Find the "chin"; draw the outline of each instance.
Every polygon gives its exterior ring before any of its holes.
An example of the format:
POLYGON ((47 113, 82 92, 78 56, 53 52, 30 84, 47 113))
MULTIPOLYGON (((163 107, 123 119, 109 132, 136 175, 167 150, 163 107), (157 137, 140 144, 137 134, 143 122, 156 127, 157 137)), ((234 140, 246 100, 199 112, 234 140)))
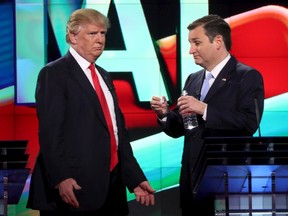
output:
POLYGON ((201 65, 201 62, 199 60, 195 59, 194 60, 195 64, 197 65, 201 65))

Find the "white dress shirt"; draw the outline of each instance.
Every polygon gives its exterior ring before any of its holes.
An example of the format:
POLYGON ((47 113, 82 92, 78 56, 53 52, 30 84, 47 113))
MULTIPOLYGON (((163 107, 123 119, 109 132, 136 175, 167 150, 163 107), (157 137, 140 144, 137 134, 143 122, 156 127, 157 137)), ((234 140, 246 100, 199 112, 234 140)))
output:
MULTIPOLYGON (((114 105, 113 98, 110 91, 107 86, 102 77, 98 71, 96 67, 95 68, 96 74, 98 77, 99 81, 107 102, 111 117, 113 125, 114 133, 116 138, 116 142, 118 146, 118 130, 116 122, 116 116, 114 110, 114 105)), ((71 47, 70 46, 69 50, 71 54, 75 59, 87 77, 93 87, 94 89, 94 87, 90 70, 88 67, 89 67, 91 63, 86 60, 81 56, 71 47)))

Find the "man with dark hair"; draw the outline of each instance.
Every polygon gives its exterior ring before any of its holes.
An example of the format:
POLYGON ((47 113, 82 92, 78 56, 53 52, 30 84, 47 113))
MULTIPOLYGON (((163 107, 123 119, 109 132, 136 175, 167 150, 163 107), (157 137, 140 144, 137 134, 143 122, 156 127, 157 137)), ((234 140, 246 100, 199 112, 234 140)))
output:
POLYGON ((183 216, 191 216, 195 215, 211 216, 215 214, 214 201, 214 197, 207 197, 199 199, 195 198, 192 192, 191 183, 195 177, 195 165, 206 137, 253 136, 257 129, 259 120, 257 118, 255 106, 255 99, 256 97, 259 109, 259 115, 261 120, 264 104, 264 87, 262 75, 255 69, 238 61, 235 57, 230 54, 231 44, 231 30, 227 22, 217 15, 207 15, 191 23, 188 27, 189 32, 188 37, 190 44, 190 48, 189 52, 194 58, 195 64, 200 65, 203 69, 189 75, 182 89, 187 91, 189 95, 178 97, 176 109, 170 110, 165 97, 152 96, 151 107, 158 116, 158 121, 166 134, 175 138, 185 136, 180 179, 180 202, 183 216), (191 129, 184 129, 182 116, 189 114, 197 114, 198 126, 191 129), (205 92, 207 86, 209 90, 205 92))

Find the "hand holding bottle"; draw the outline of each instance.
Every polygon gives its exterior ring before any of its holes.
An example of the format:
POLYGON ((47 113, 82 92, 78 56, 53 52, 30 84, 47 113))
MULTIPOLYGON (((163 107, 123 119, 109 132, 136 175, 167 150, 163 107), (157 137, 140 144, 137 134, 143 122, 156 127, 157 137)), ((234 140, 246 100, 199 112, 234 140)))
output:
MULTIPOLYGON (((196 113, 186 113, 188 114, 184 114, 182 115, 183 121, 183 125, 186 130, 191 130, 196 127, 198 127, 198 122, 196 113)), ((188 94, 189 93, 185 90, 184 89, 181 95, 182 96, 187 96, 188 94)))

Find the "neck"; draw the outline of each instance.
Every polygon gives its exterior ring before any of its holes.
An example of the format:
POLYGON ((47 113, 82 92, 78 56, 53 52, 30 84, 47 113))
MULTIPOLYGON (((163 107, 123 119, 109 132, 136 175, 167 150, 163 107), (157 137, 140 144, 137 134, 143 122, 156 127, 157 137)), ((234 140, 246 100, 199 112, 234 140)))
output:
POLYGON ((209 71, 211 71, 220 63, 229 55, 229 52, 224 52, 226 53, 223 53, 217 56, 214 60, 212 64, 211 64, 206 68, 205 69, 209 71))

